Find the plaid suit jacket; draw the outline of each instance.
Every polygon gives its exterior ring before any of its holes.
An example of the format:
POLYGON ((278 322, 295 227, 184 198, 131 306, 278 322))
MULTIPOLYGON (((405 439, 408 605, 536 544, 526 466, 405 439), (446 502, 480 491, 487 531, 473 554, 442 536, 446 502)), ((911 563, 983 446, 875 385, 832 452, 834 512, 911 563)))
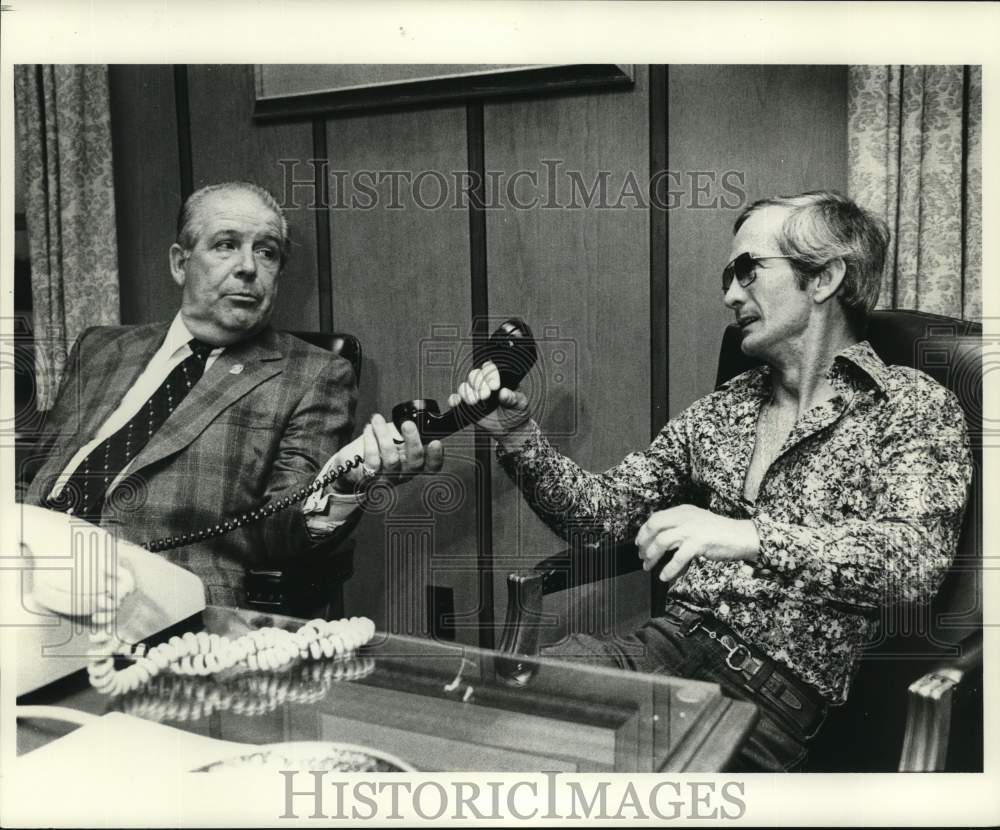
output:
MULTIPOLYGON (((226 349, 134 460, 128 476, 116 487, 116 496, 107 500, 100 523, 129 541, 142 542, 211 527, 310 482, 333 453, 350 438, 357 396, 355 379, 349 361, 269 328, 252 338, 226 349)), ((26 502, 41 505, 64 467, 112 413, 165 338, 169 323, 132 327, 95 327, 84 331, 71 352, 58 397, 43 426, 42 465, 26 492, 26 502)), ((245 569, 303 554, 313 544, 300 509, 293 506, 267 519, 216 538, 161 554, 198 575, 204 581, 209 603, 235 605, 243 602, 245 569)))

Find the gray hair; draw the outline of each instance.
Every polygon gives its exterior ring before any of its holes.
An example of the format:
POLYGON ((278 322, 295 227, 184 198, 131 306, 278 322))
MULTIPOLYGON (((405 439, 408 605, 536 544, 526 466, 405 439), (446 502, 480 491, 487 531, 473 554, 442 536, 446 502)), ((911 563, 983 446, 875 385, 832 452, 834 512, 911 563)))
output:
POLYGON ((176 243, 188 251, 192 250, 197 241, 200 229, 196 225, 198 211, 204 201, 213 194, 228 191, 246 192, 255 196, 278 217, 281 235, 280 246, 281 265, 284 266, 290 253, 291 244, 287 220, 283 210, 270 192, 264 188, 251 182, 243 181, 229 181, 203 187, 192 193, 184 202, 178 214, 176 243))
POLYGON ((783 255, 788 256, 802 288, 833 259, 842 258, 846 267, 845 276, 837 296, 850 322, 861 326, 877 301, 880 292, 885 258, 890 238, 888 227, 884 221, 836 191, 812 191, 794 196, 782 196, 759 200, 748 206, 735 221, 734 235, 753 213, 765 207, 790 207, 777 241, 783 255))

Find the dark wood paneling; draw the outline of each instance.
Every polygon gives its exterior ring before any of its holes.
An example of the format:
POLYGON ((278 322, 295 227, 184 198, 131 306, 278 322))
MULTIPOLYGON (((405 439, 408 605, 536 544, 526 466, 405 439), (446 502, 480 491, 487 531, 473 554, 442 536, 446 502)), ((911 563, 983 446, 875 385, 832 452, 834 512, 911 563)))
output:
MULTIPOLYGON (((469 192, 469 234, 472 327, 479 338, 490 336, 487 231, 485 204, 485 144, 483 103, 479 101, 466 106, 467 169, 473 186, 469 192)), ((493 494, 491 470, 491 439, 485 431, 477 427, 475 444, 477 537, 479 580, 479 647, 492 649, 495 644, 493 621, 494 610, 492 529, 493 523, 493 494)))
POLYGON ((194 188, 193 179, 193 170, 191 124, 191 113, 189 95, 190 88, 187 65, 180 64, 173 67, 179 168, 182 199, 186 200, 193 192, 194 188))
POLYGON ((330 216, 330 204, 328 172, 328 152, 325 120, 317 117, 311 123, 313 145, 312 152, 314 175, 314 190, 317 195, 314 219, 317 241, 317 267, 320 331, 334 332, 333 315, 331 256, 329 230, 330 216))
POLYGON ((846 190, 846 68, 833 66, 671 66, 669 77, 669 125, 670 169, 683 175, 682 182, 673 181, 673 188, 687 191, 669 215, 670 306, 669 325, 669 405, 673 415, 713 388, 722 330, 732 316, 722 304, 720 277, 730 245, 732 225, 741 208, 758 198, 822 188, 846 190), (728 170, 744 174, 745 200, 720 191, 720 179, 728 170), (699 172, 715 175, 716 181, 709 195, 692 194, 689 175, 699 172), (720 207, 698 207, 716 197, 720 199, 720 207), (721 207, 721 199, 727 199, 734 207, 721 207))
POLYGON ((286 199, 281 160, 300 160, 296 177, 311 180, 313 168, 306 163, 312 156, 312 131, 309 123, 256 126, 252 120, 254 94, 252 66, 235 65, 211 66, 191 65, 187 70, 194 187, 234 179, 250 180, 268 188, 285 208, 293 243, 293 254, 283 274, 273 322, 279 328, 315 330, 320 324, 317 270, 317 240, 310 188, 296 191, 293 203, 291 187, 286 199))
MULTIPOLYGON (((668 419, 669 371, 668 342, 669 318, 669 217, 667 195, 669 170, 668 113, 667 104, 668 67, 660 65, 650 66, 649 93, 650 222, 649 247, 650 264, 649 279, 650 313, 650 436, 655 437, 668 419)), ((658 580, 650 580, 650 609, 663 608, 667 586, 658 580)))
POLYGON ((171 318, 179 306, 179 290, 169 273, 168 249, 174 240, 176 218, 181 202, 173 74, 170 66, 110 65, 109 77, 121 309, 122 323, 139 324, 171 318))
MULTIPOLYGON (((649 218, 647 209, 626 198, 621 209, 584 207, 585 198, 576 199, 577 207, 543 207, 545 203, 568 205, 573 202, 567 178, 575 170, 588 185, 606 173, 609 205, 616 203, 630 173, 643 188, 649 176, 648 72, 640 66, 633 91, 486 105, 486 169, 508 180, 521 170, 535 171, 539 182, 537 190, 523 177, 514 195, 521 203, 538 194, 542 201, 535 209, 519 210, 503 192, 499 199, 503 208, 487 212, 491 315, 523 315, 540 341, 540 365, 522 386, 533 400, 537 419, 561 450, 587 469, 604 469, 648 442, 650 387, 649 332, 649 218), (554 198, 549 201, 545 182, 557 181, 554 198)), ((562 543, 530 512, 503 472, 494 473, 494 541, 498 619, 506 606, 503 560, 524 566, 558 550, 562 543)), ((609 610, 609 619, 637 610, 648 615, 648 588, 629 583, 632 596, 620 608, 620 580, 613 589, 603 585, 593 606, 609 610)))
MULTIPOLYGON (((402 178, 434 170, 447 176, 466 167, 466 120, 464 107, 352 117, 326 122, 331 171, 345 171, 330 194, 333 205, 359 205, 331 210, 332 275, 337 326, 357 334, 365 347, 366 360, 358 412, 359 427, 377 410, 388 418, 393 405, 408 398, 437 398, 442 405, 455 384, 454 360, 461 356, 471 328, 470 295, 469 223, 466 208, 448 203, 434 210, 419 206, 402 178), (400 171, 398 194, 393 201, 390 181, 385 179, 376 197, 365 194, 378 172, 400 171), (350 186, 357 175, 359 187, 350 186)), ((354 534, 358 541, 356 573, 345 589, 347 613, 368 615, 390 631, 422 634, 426 630, 428 585, 453 589, 455 613, 463 617, 454 628, 457 640, 476 645, 479 604, 474 459, 471 435, 447 440, 445 476, 414 480, 396 489, 396 505, 388 512, 366 517, 354 534)), ((438 202, 435 179, 424 177, 423 204, 438 202)))
POLYGON ((649 159, 650 181, 649 288, 650 304, 650 435, 654 438, 667 418, 668 402, 668 376, 667 345, 669 310, 668 204, 665 195, 669 168, 667 95, 668 67, 661 65, 650 66, 649 91, 649 159))

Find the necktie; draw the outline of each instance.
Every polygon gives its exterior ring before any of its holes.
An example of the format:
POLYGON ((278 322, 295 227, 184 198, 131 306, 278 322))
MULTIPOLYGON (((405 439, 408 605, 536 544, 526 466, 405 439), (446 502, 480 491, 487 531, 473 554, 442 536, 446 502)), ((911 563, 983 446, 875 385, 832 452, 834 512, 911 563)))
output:
POLYGON ((118 475, 146 445, 203 374, 207 358, 214 346, 192 339, 189 343, 192 353, 174 368, 132 418, 117 431, 99 444, 84 458, 70 477, 59 496, 49 501, 49 506, 62 511, 67 511, 93 522, 99 522, 108 487, 118 475))

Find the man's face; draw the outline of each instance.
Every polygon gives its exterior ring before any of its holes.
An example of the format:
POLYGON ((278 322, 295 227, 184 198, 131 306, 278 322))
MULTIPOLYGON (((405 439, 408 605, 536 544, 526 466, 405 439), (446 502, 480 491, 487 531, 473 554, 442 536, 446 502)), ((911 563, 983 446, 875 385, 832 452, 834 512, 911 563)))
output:
MULTIPOLYGON (((794 347, 808 323, 812 304, 808 292, 800 288, 790 259, 766 259, 756 266, 756 279, 744 288, 734 279, 725 294, 724 301, 727 307, 733 310, 743 333, 742 350, 747 354, 762 358, 775 355, 794 347)), ((757 258, 782 257, 778 239, 788 208, 780 207, 765 207, 751 214, 733 239, 728 262, 745 253, 757 258)))
POLYGON ((172 277, 183 288, 181 312, 186 325, 196 337, 218 345, 237 342, 253 335, 265 327, 270 319, 281 267, 281 227, 279 217, 254 194, 237 190, 211 193, 199 206, 193 218, 196 240, 191 251, 186 251, 175 243, 170 252, 172 277))

